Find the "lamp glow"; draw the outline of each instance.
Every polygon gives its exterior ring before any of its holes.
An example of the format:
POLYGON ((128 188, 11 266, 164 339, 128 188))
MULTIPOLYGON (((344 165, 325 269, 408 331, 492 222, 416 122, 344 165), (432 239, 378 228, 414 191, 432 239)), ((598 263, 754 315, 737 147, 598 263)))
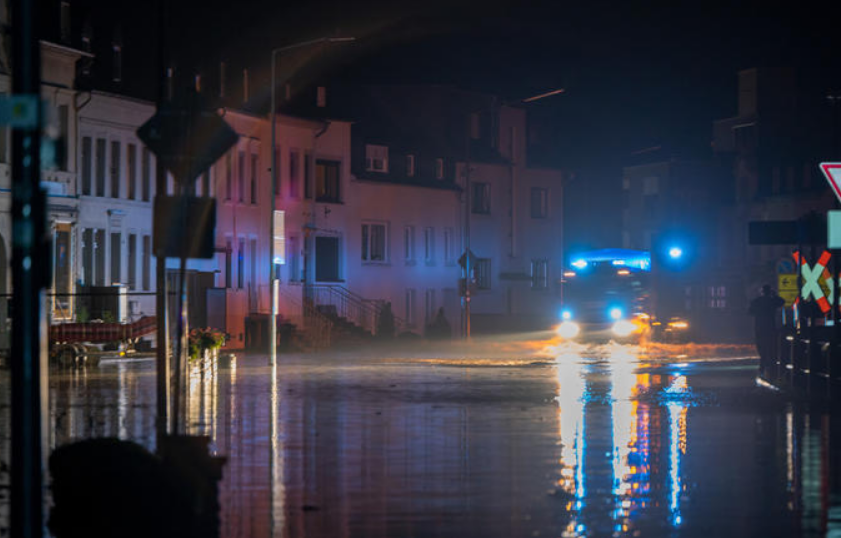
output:
POLYGON ((571 263, 572 266, 577 268, 580 269, 587 267, 588 263, 586 260, 582 259, 577 259, 571 263))
POLYGON ((576 337, 580 333, 580 328, 578 324, 574 322, 570 321, 565 321, 559 325, 556 331, 558 335, 564 338, 569 339, 576 337))
POLYGON ((609 314, 610 318, 614 320, 618 320, 622 318, 622 312, 621 308, 615 307, 610 309, 609 314))
POLYGON ((566 309, 565 308, 562 312, 561 316, 564 321, 567 321, 572 319, 572 314, 570 310, 566 309))
POLYGON ((682 249, 679 247, 675 246, 675 247, 670 248, 668 252, 669 256, 673 259, 677 259, 681 257, 682 257, 683 253, 682 249))

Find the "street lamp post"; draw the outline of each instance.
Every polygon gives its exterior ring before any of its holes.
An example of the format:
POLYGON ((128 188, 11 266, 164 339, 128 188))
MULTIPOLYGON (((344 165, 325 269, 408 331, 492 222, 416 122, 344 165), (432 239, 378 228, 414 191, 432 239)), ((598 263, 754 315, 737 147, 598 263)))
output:
POLYGON ((278 176, 278 161, 276 154, 276 64, 278 55, 289 51, 323 43, 338 43, 355 41, 355 37, 322 37, 272 49, 271 54, 271 109, 270 113, 271 129, 271 146, 270 150, 271 166, 270 208, 269 225, 269 259, 270 305, 271 311, 269 321, 269 364, 273 366, 276 362, 276 322, 278 310, 278 282, 276 278, 275 264, 275 206, 276 188, 278 176))

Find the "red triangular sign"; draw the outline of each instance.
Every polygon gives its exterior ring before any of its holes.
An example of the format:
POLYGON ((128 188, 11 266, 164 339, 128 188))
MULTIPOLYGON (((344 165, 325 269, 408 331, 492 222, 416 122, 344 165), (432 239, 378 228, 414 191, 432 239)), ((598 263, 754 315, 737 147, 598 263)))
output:
POLYGON ((825 163, 820 163, 820 168, 837 198, 841 203, 841 162, 829 162, 825 163))

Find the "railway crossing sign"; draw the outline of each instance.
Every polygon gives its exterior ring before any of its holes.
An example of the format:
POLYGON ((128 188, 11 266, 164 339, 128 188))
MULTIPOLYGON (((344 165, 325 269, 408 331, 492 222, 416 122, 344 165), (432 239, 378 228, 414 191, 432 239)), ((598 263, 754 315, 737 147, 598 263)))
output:
POLYGON ((841 162, 826 162, 819 164, 820 168, 837 198, 841 203, 841 162))
POLYGON ((802 284, 800 292, 800 298, 804 300, 809 300, 810 296, 814 298, 822 312, 825 314, 831 309, 831 304, 834 298, 834 282, 832 276, 826 267, 832 255, 828 251, 824 251, 816 263, 811 268, 806 261, 801 259, 799 252, 794 252, 792 255, 801 268, 802 284))

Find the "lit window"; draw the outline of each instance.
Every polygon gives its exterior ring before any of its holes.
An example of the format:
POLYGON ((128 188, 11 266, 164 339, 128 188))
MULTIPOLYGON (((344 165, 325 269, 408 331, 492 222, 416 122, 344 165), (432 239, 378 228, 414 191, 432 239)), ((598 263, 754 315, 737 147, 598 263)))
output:
POLYGON ((381 223, 364 223, 362 226, 362 260, 372 262, 385 262, 387 259, 387 228, 385 224, 381 223))
POLYGON ((366 145, 366 171, 386 173, 388 172, 388 146, 372 145, 366 145))

